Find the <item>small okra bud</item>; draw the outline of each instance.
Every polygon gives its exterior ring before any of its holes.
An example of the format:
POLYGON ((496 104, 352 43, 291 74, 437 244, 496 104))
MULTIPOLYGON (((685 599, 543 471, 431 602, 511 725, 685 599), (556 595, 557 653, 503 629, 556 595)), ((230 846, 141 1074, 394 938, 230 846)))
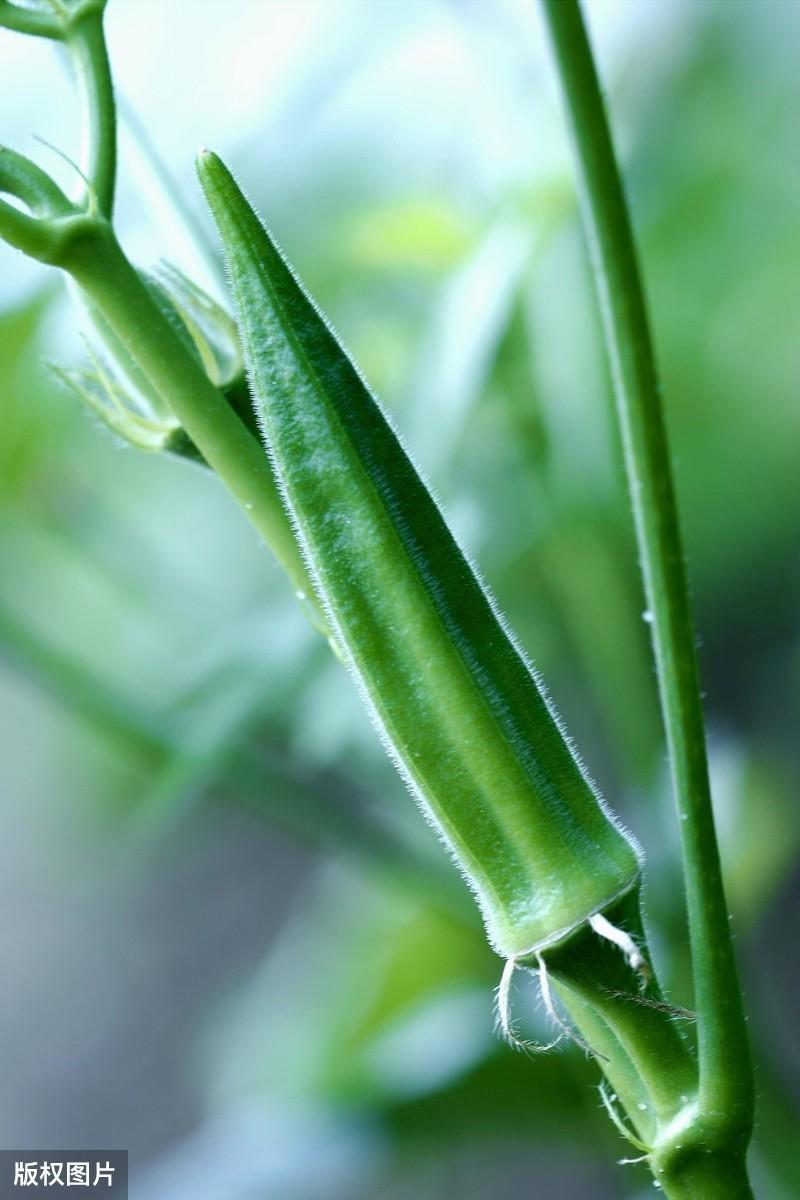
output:
POLYGON ((226 390, 241 377, 243 368, 236 326, 228 312, 184 274, 169 263, 162 263, 154 275, 146 281, 166 316, 198 356, 207 376, 216 387, 226 390))
MULTIPOLYGON (((94 305, 87 303, 88 314, 103 354, 89 348, 90 365, 85 367, 53 368, 55 374, 113 433, 139 449, 170 452, 202 462, 202 457, 173 413, 167 395, 160 394, 153 386, 140 365, 94 305)), ((173 266, 163 263, 154 275, 139 271, 139 277, 180 343, 194 358, 212 384, 227 394, 230 388, 236 395, 243 382, 243 367, 235 324, 226 311, 173 266)))
MULTIPOLYGON (((138 272, 141 281, 178 340, 199 364, 210 381, 223 391, 241 376, 242 365, 235 325, 226 311, 171 264, 162 263, 156 273, 138 272)), ((88 313, 95 331, 115 372, 138 394, 155 415, 165 416, 171 413, 169 397, 160 395, 153 386, 141 366, 94 304, 88 303, 88 313)))
POLYGON ((93 357, 91 367, 52 367, 53 374, 115 435, 136 448, 147 451, 168 452, 199 461, 200 456, 178 421, 168 414, 155 414, 144 409, 140 398, 116 378, 111 370, 98 357, 93 357))
POLYGON ((561 940, 638 883, 642 863, 636 843, 614 820, 584 771, 539 680, 453 536, 375 398, 219 158, 203 152, 198 172, 222 239, 238 314, 239 333, 258 416, 285 503, 338 644, 393 760, 476 894, 492 945, 506 959, 521 959, 561 940))

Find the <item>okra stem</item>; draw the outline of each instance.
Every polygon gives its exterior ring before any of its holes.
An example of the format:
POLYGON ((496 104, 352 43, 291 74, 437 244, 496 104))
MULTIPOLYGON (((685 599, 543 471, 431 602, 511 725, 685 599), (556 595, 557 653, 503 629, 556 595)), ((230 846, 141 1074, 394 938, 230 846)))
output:
POLYGON ((116 181, 117 151, 117 123, 115 97, 103 26, 103 6, 90 7, 69 30, 67 41, 78 83, 83 111, 83 169, 95 195, 99 210, 108 220, 112 218, 116 181))
POLYGON ((157 392, 162 396, 210 467, 217 473, 285 569, 298 595, 306 602, 313 620, 324 631, 327 622, 315 602, 315 593, 283 507, 266 454, 205 373, 201 365, 180 341, 122 250, 110 226, 98 220, 87 223, 87 235, 66 248, 64 259, 57 264, 67 270, 100 312, 157 392))
POLYGON ((712 810, 703 719, 683 548, 672 476, 669 447, 648 320, 632 230, 594 62, 577 0, 542 0, 571 126, 582 193, 583 213, 602 314, 648 606, 679 821, 698 1024, 699 1106, 706 1120, 718 1124, 716 1139, 740 1153, 749 1141, 753 1117, 753 1073, 712 810))

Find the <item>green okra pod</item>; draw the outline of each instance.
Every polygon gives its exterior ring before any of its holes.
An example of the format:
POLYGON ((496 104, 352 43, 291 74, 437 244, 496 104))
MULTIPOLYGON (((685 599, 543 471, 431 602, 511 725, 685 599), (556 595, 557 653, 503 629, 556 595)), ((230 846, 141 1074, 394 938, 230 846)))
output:
POLYGON ((639 847, 611 816, 567 739, 543 687, 451 533, 377 401, 219 158, 203 151, 198 171, 224 246, 255 407, 282 494, 336 640, 391 755, 421 807, 440 834, 478 899, 492 946, 506 959, 520 959, 561 941, 639 883, 641 865, 639 847))

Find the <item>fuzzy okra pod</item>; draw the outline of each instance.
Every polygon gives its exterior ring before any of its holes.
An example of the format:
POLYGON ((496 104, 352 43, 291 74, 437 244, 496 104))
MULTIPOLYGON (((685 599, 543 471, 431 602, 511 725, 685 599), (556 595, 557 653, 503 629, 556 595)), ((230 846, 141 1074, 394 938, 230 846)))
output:
POLYGON ((278 483, 340 653, 348 664, 388 750, 426 816, 440 834, 477 897, 492 945, 502 957, 516 962, 560 942, 637 886, 641 868, 639 848, 609 813, 564 734, 543 687, 454 538, 382 410, 327 323, 217 156, 203 151, 198 171, 224 246, 256 411, 278 483))

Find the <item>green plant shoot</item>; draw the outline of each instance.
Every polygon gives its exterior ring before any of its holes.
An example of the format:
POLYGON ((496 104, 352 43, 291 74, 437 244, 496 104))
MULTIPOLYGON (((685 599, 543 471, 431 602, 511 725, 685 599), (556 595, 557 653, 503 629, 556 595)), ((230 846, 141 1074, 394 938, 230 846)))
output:
POLYGON ((698 1018, 697 1050, 675 1020, 693 1016, 666 1003, 650 965, 640 910, 641 852, 595 789, 537 676, 454 537, 375 397, 219 158, 203 151, 198 172, 222 240, 238 316, 238 335, 224 311, 174 270, 153 279, 133 268, 112 225, 116 170, 116 111, 102 24, 104 0, 65 0, 42 7, 0 0, 0 25, 63 43, 73 59, 85 107, 84 194, 72 202, 43 170, 19 153, 0 147, 0 201, 0 237, 29 256, 70 273, 83 296, 101 345, 90 366, 58 374, 117 434, 141 448, 172 451, 200 460, 218 475, 278 558, 313 618, 349 668, 392 759, 477 897, 491 945, 506 962, 497 1004, 504 1033, 516 1041, 508 1009, 511 977, 518 963, 538 970, 544 1006, 561 1030, 599 1058, 615 1095, 603 1093, 609 1114, 672 1200, 746 1200, 751 1194, 743 1161, 752 1122, 752 1078, 711 812, 691 625, 667 446, 631 232, 589 46, 574 0, 545 0, 544 9, 573 126, 624 434, 681 818, 698 1018), (557 1012, 550 980, 555 986, 577 1032, 557 1012))

